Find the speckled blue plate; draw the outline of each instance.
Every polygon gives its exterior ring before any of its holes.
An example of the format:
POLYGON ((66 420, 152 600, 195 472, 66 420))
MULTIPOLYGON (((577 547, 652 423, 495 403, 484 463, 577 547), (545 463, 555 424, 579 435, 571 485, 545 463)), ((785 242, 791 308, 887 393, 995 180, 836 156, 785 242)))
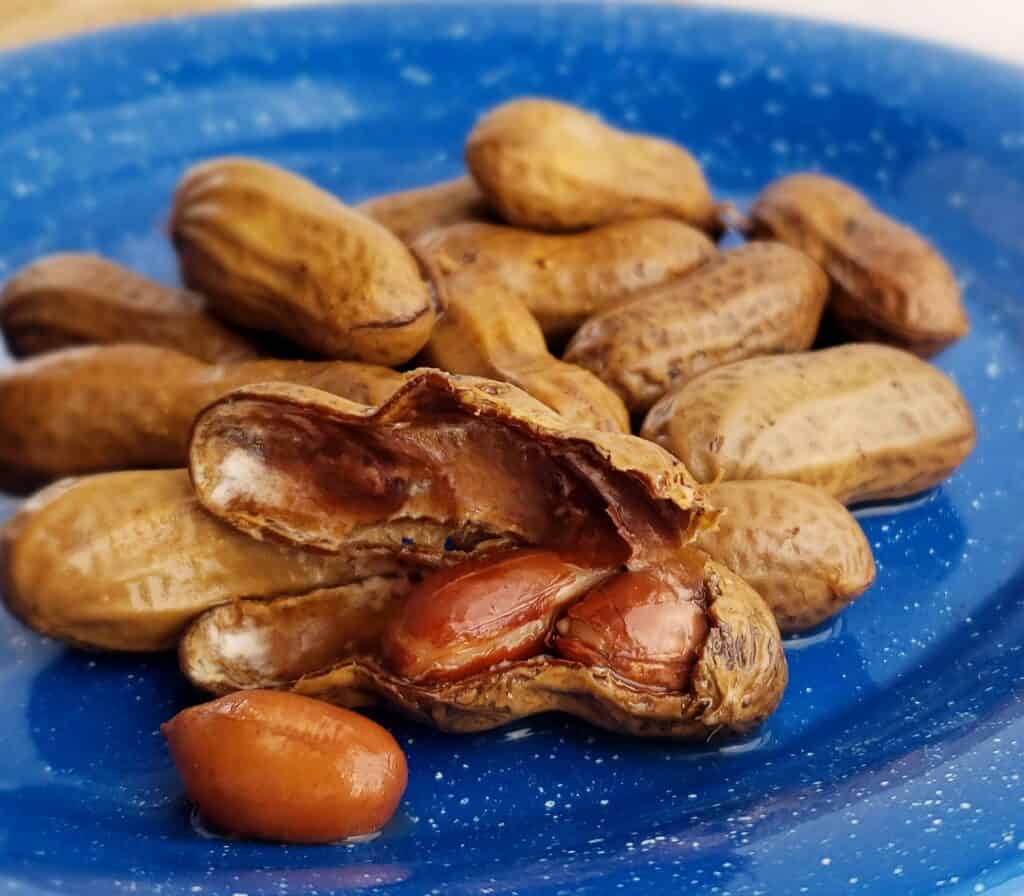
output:
POLYGON ((1018 893, 1024 886, 1024 321, 1024 72, 939 48, 815 24, 668 7, 480 6, 315 8, 158 24, 0 56, 0 275, 47 251, 93 248, 157 277, 173 278, 175 265, 161 229, 173 184, 187 164, 216 153, 256 154, 298 170, 351 200, 459 172, 461 138, 481 110, 518 93, 550 94, 581 103, 622 124, 680 139, 699 153, 717 193, 743 201, 769 179, 794 169, 821 168, 848 179, 931 237, 952 260, 965 286, 974 332, 937 362, 957 379, 977 412, 979 449, 950 482, 911 505, 861 514, 880 566, 877 586, 832 626, 790 644, 791 686, 781 709, 754 739, 705 749, 615 738, 554 715, 485 735, 456 738, 383 716, 408 750, 412 778, 399 816, 378 839, 330 847, 290 848, 213 839, 194 824, 156 726, 198 696, 180 680, 173 659, 88 656, 42 640, 0 613, 0 894, 315 894, 355 890, 407 894, 708 893, 1018 893))

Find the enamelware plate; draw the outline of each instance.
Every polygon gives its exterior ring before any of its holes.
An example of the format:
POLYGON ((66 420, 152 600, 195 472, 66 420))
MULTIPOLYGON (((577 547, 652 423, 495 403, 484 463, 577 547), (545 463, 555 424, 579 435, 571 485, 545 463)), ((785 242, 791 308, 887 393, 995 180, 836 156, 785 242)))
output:
POLYGON ((259 896, 347 892, 414 894, 558 893, 881 894, 1020 892, 1024 887, 1024 194, 1024 71, 953 51, 865 32, 781 19, 669 6, 476 4, 317 7, 169 22, 30 48, 0 57, 0 278, 41 253, 93 249, 162 280, 176 277, 164 225, 173 185, 186 166, 205 157, 230 153, 260 156, 301 172, 351 201, 459 173, 461 140, 480 111, 517 94, 544 94, 578 102, 624 126, 676 138, 699 154, 717 194, 744 204, 767 180, 790 171, 819 168, 850 181, 938 243, 961 277, 974 326, 970 336, 937 359, 965 391, 977 415, 981 439, 973 456, 946 485, 914 501, 860 513, 880 566, 876 586, 836 622, 787 645, 792 680, 781 710, 749 740, 694 747, 611 736, 564 717, 546 716, 480 736, 449 737, 380 712, 409 753, 411 781, 398 817, 376 839, 305 849, 222 839, 194 820, 157 728, 178 709, 202 698, 180 679, 173 656, 107 656, 64 650, 0 613, 0 894, 259 896))

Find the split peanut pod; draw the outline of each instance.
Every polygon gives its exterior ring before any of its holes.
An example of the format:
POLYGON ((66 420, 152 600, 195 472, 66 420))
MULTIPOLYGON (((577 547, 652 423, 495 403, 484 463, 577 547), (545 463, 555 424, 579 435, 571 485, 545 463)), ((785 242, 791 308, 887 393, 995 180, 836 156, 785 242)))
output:
POLYGON ((382 700, 448 731, 479 731, 537 712, 561 708, 605 727, 636 734, 702 738, 718 728, 744 732, 768 715, 781 697, 786 675, 777 627, 766 605, 747 584, 686 545, 712 519, 686 470, 655 445, 631 436, 578 429, 507 384, 423 371, 374 412, 310 388, 273 385, 244 388, 214 403, 196 420, 190 465, 198 497, 208 510, 245 532, 327 552, 388 549, 442 562, 451 549, 473 550, 473 557, 418 583, 385 624, 378 650, 337 655, 328 669, 319 645, 309 667, 286 663, 289 650, 260 651, 259 641, 295 628, 266 621, 276 614, 300 614, 300 602, 271 601, 261 613, 225 609, 200 618, 181 644, 182 667, 193 681, 207 689, 289 682, 297 691, 350 706, 382 700), (650 627, 634 629, 635 641, 601 658, 608 641, 608 604, 638 623, 663 605, 684 625, 672 640, 650 627), (229 648, 237 624, 258 635, 242 657, 229 648), (563 626, 564 610, 576 601, 577 613, 563 626))
POLYGON ((46 256, 22 268, 9 279, 0 294, 0 327, 13 356, 22 357, 79 345, 133 342, 172 348, 210 363, 255 359, 263 354, 254 342, 225 326, 208 313, 205 299, 196 293, 159 284, 102 258, 86 254, 61 254, 46 256))
POLYGON ((813 173, 788 176, 768 186, 759 196, 750 212, 748 229, 752 236, 766 236, 798 247, 820 263, 836 285, 829 305, 839 323, 856 339, 894 343, 927 357, 968 333, 969 324, 954 274, 939 252, 913 230, 882 213, 859 192, 837 180, 813 173))
POLYGON ((843 506, 820 489, 787 480, 755 480, 718 483, 707 488, 712 506, 722 511, 717 528, 701 531, 696 544, 714 559, 744 578, 763 598, 773 612, 783 634, 799 632, 822 623, 862 594, 874 581, 875 565, 869 544, 856 519, 843 506))
POLYGON ((573 425, 610 432, 628 432, 631 427, 627 410, 619 396, 589 371, 558 359, 551 354, 539 325, 519 297, 476 277, 444 279, 443 275, 434 278, 447 309, 434 328, 423 356, 428 363, 450 372, 490 378, 517 386, 562 416, 573 425))
POLYGON ((390 365, 405 363, 423 347, 434 324, 435 308, 413 258, 396 236, 374 220, 346 206, 305 179, 271 165, 252 160, 227 158, 208 161, 187 171, 175 193, 170 225, 185 284, 205 294, 220 316, 246 328, 273 331, 322 356, 390 365))
POLYGON ((881 345, 853 344, 815 352, 742 361, 707 372, 653 406, 641 433, 674 453, 701 482, 758 479, 789 479, 820 487, 843 503, 901 497, 932 487, 947 477, 972 451, 976 437, 971 411, 956 385, 939 370, 907 352, 881 345))
POLYGON ((486 221, 493 217, 484 197, 471 177, 464 176, 425 187, 412 189, 374 197, 359 204, 356 210, 376 220, 407 244, 429 231, 439 227, 446 227, 468 221, 486 221))
POLYGON ((677 220, 653 218, 611 224, 578 234, 543 234, 488 223, 470 222, 432 231, 414 243, 414 251, 427 265, 435 280, 491 285, 522 300, 548 338, 570 336, 590 315, 609 305, 645 289, 679 277, 707 261, 716 250, 705 234, 677 220))
POLYGON ((545 99, 519 99, 502 104, 482 117, 466 139, 465 152, 466 165, 490 204, 512 225, 536 230, 571 231, 634 218, 670 216, 715 233, 720 230, 720 218, 698 162, 682 147, 659 138, 622 131, 572 105, 545 99))
POLYGON ((378 405, 404 381, 404 376, 387 368, 353 362, 251 361, 211 366, 170 349, 128 344, 67 349, 41 356, 0 371, 0 477, 9 486, 80 473, 139 467, 180 467, 186 463, 188 437, 194 417, 203 406, 235 388, 250 383, 284 380, 315 386, 365 404, 378 405))
POLYGON ((310 595, 312 601, 333 600, 335 607, 375 607, 409 590, 411 570, 392 555, 321 555, 251 539, 203 511, 183 469, 104 474, 56 483, 26 501, 0 532, 0 574, 3 596, 9 610, 38 632, 81 646, 126 651, 151 651, 173 647, 186 624, 207 608, 236 599, 310 595))
POLYGON ((724 252, 687 276, 649 289, 592 317, 579 329, 566 350, 565 360, 590 370, 622 396, 631 411, 644 411, 663 395, 709 369, 752 356, 806 350, 814 341, 828 292, 828 281, 821 269, 808 256, 779 243, 753 243, 724 252))

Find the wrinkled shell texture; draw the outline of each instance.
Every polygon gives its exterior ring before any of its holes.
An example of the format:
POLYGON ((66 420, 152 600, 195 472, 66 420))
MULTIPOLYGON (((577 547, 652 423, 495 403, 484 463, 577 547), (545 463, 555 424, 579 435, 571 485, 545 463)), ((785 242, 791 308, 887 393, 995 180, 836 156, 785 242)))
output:
POLYGON ((414 248, 438 279, 457 281, 463 290, 467 281, 495 287, 496 291, 518 296, 548 337, 570 335, 590 315, 612 303, 693 270, 711 257, 715 247, 705 234, 681 222, 665 218, 650 218, 613 224, 576 234, 543 234, 488 223, 472 222, 430 232, 415 243, 414 248))
POLYGON ((816 335, 828 290, 828 280, 818 266, 804 254, 778 243, 753 243, 723 253, 689 275, 641 293, 591 318, 579 329, 567 348, 564 359, 590 370, 616 390, 633 411, 647 410, 660 396, 714 367, 757 355, 799 351, 810 347, 816 335))
POLYGON ((928 357, 967 333, 969 325, 955 275, 939 252, 917 233, 876 209, 863 195, 842 182, 820 175, 803 174, 787 177, 770 185, 757 199, 750 213, 749 229, 756 235, 772 237, 801 249, 820 262, 837 285, 830 307, 841 325, 856 338, 894 343, 928 357))
POLYGON ((175 645, 185 625, 207 608, 237 598, 294 595, 361 580, 369 576, 402 572, 397 560, 389 556, 323 556, 251 539, 203 511, 183 469, 116 473, 64 480, 34 495, 0 531, 0 583, 8 609, 37 631, 80 646, 129 651, 163 650, 175 645))
POLYGON ((0 474, 9 484, 90 472, 139 467, 178 467, 186 465, 188 439, 194 417, 206 404, 238 387, 253 383, 284 380, 317 387, 363 404, 376 405, 393 393, 405 377, 387 368, 354 362, 250 361, 210 366, 173 350, 144 345, 112 345, 60 350, 0 371, 0 474))
POLYGON ((816 485, 844 503, 907 496, 931 487, 946 478, 973 449, 976 437, 971 411, 954 383, 937 369, 906 352, 881 345, 857 344, 791 356, 750 359, 710 371, 654 405, 644 424, 642 434, 676 454, 700 482, 755 479, 789 479, 816 485))
POLYGON ((856 519, 840 504, 818 488, 784 480, 724 482, 708 487, 709 500, 722 512, 716 528, 701 531, 696 544, 718 562, 739 574, 758 592, 771 609, 783 633, 799 632, 817 625, 839 612, 872 584, 875 576, 875 565, 869 545, 856 519))
POLYGON ((424 187, 374 197, 359 204, 356 209, 384 226, 405 243, 410 243, 429 231, 467 221, 487 221, 493 216, 482 194, 472 178, 465 176, 424 187))
POLYGON ((187 171, 176 191, 170 226, 185 284, 207 295, 219 315, 241 326, 274 331, 314 352, 329 357, 392 365, 406 362, 424 345, 435 320, 433 303, 412 256, 396 236, 374 220, 351 209, 302 178, 270 165, 246 159, 218 159, 197 166, 187 171))
POLYGON ((224 326, 207 312, 205 300, 199 294, 158 284, 109 261, 87 254, 61 254, 44 257, 21 269, 6 284, 0 296, 0 328, 13 355, 22 357, 76 345, 127 342, 145 343, 174 349, 211 363, 244 360, 258 357, 263 353, 252 341, 224 326))
POLYGON ((491 205, 511 224, 535 230, 571 231, 627 219, 667 215, 709 230, 718 230, 718 215, 699 164, 684 148, 660 139, 620 131, 576 107, 550 100, 524 99, 508 102, 487 113, 470 132, 464 149, 467 166, 491 205))

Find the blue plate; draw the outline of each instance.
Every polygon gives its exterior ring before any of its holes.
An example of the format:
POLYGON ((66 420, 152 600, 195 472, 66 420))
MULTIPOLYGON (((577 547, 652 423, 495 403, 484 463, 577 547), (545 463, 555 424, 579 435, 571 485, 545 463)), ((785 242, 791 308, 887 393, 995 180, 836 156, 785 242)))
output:
POLYGON ((0 56, 0 274, 56 249, 93 249, 160 278, 174 278, 173 258, 162 229, 173 184, 187 165, 217 153, 255 154, 302 172, 351 200, 456 174, 463 136, 481 110, 518 93, 547 94, 579 102, 626 126, 679 139, 697 151, 718 194, 745 202, 767 180, 792 170, 823 169, 849 180, 933 239, 951 259, 966 289, 974 331, 937 362, 957 379, 976 411, 981 437, 975 455, 945 486, 906 507, 873 509, 861 517, 878 559, 879 583, 832 626, 790 644, 791 684, 783 707, 755 738, 725 746, 689 747, 616 738, 560 716, 548 716, 487 735, 452 737, 381 715, 408 750, 412 778, 399 816, 376 840, 314 849, 213 839, 194 823, 156 726, 199 696, 181 682, 172 657, 126 658, 67 652, 0 615, 0 892, 39 894, 313 894, 353 890, 407 894, 704 893, 1019 893, 1024 883, 1024 329, 1024 72, 947 50, 861 32, 786 20, 671 7, 498 5, 313 8, 182 21, 105 34, 0 56))

